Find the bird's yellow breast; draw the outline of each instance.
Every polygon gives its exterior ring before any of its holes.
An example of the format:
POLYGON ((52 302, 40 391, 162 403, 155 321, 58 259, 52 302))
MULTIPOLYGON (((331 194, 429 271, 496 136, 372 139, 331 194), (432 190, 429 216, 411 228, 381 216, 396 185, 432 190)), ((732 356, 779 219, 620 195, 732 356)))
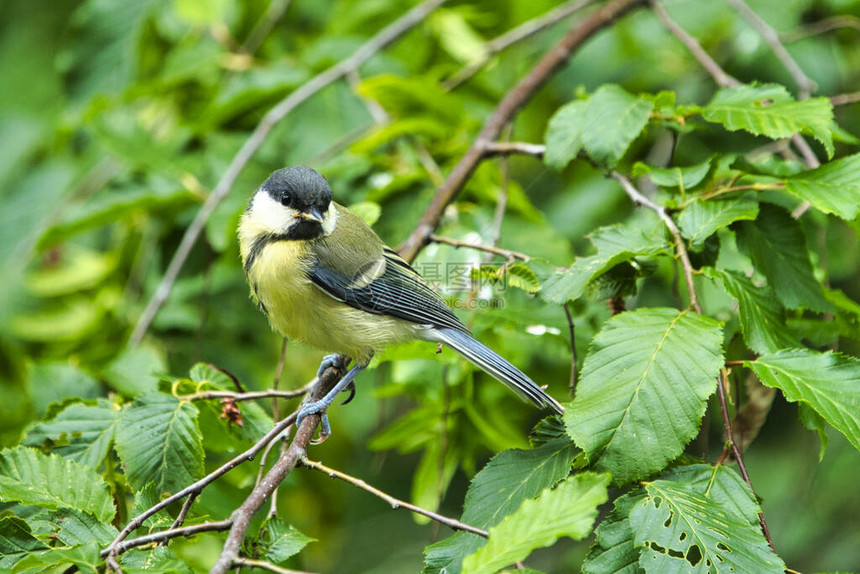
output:
MULTIPOLYGON (((414 338, 419 326, 390 316, 372 314, 349 306, 330 296, 312 283, 309 273, 314 262, 307 242, 281 240, 271 242, 261 249, 247 273, 252 295, 267 315, 273 327, 291 339, 301 341, 323 350, 344 354, 351 357, 358 363, 367 362, 374 353, 380 351, 390 344, 408 341, 414 338)), ((243 249, 243 260, 247 260, 248 250, 243 249)))

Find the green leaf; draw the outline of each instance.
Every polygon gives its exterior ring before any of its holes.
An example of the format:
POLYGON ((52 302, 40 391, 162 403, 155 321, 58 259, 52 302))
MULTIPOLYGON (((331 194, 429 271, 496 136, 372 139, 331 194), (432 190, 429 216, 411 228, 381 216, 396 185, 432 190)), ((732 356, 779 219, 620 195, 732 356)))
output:
POLYGON ((850 156, 838 159, 812 170, 802 172, 786 179, 785 189, 799 198, 810 202, 815 208, 827 213, 832 213, 846 220, 853 220, 860 212, 860 153, 850 156))
POLYGON ((694 201, 685 208, 676 219, 683 236, 689 239, 692 250, 701 251, 707 238, 717 231, 738 220, 755 220, 758 214, 758 202, 748 197, 723 201, 694 201))
POLYGON ((668 245, 662 236, 646 235, 642 230, 622 225, 615 225, 597 229, 589 238, 597 249, 597 255, 577 258, 569 269, 551 276, 543 283, 539 296, 547 302, 561 304, 577 299, 583 295, 588 284, 594 279, 620 264, 641 256, 653 256, 667 249, 668 245))
POLYGON ((630 145, 639 135, 647 124, 653 107, 653 101, 632 95, 619 86, 612 84, 601 85, 589 99, 585 114, 586 120, 582 130, 583 145, 588 154, 599 164, 612 168, 625 153, 630 145))
POLYGON ((0 500, 51 509, 69 508, 91 513, 103 522, 109 522, 115 514, 114 504, 105 482, 90 468, 68 459, 64 459, 57 455, 46 455, 32 448, 20 447, 0 452, 0 500))
POLYGON ((826 429, 826 420, 806 403, 800 402, 798 405, 798 418, 806 429, 814 431, 818 436, 820 445, 819 454, 819 463, 823 460, 824 456, 829 440, 826 429))
POLYGON ((181 402, 174 397, 157 393, 149 393, 138 397, 122 416, 116 434, 116 449, 125 467, 129 483, 136 489, 140 489, 148 482, 153 481, 159 494, 166 492, 175 492, 199 479, 203 474, 203 451, 202 438, 197 425, 197 408, 191 403, 181 402))
POLYGON ((678 188, 685 191, 693 188, 703 181, 708 174, 711 168, 711 158, 703 162, 692 166, 660 168, 637 162, 633 167, 633 176, 647 175, 655 185, 663 187, 678 188))
POLYGON ((297 554, 309 543, 317 540, 303 534, 294 527, 277 518, 269 518, 261 526, 258 539, 263 546, 262 550, 266 560, 276 563, 280 563, 297 554))
POLYGON ((524 500, 532 498, 546 488, 552 486, 569 474, 572 462, 577 452, 575 445, 569 440, 565 438, 550 441, 534 449, 511 449, 498 454, 475 476, 466 494, 462 519, 466 523, 485 529, 497 524, 503 517, 515 511, 524 500))
POLYGON ((162 353, 153 347, 143 345, 138 347, 125 349, 105 368, 103 375, 105 379, 111 387, 126 395, 133 397, 146 392, 156 390, 159 379, 158 375, 166 370, 166 363, 162 353))
POLYGON ((150 550, 132 549, 121 556, 120 561, 123 571, 129 574, 148 574, 154 572, 161 574, 193 574, 193 570, 187 563, 180 559, 167 546, 158 546, 150 550))
POLYGON ((590 533, 597 514, 597 507, 607 500, 607 488, 610 478, 607 474, 596 474, 589 472, 572 476, 551 490, 546 490, 535 499, 524 501, 517 511, 507 516, 501 523, 490 529, 487 543, 463 561, 463 574, 491 574, 506 566, 525 559, 533 549, 552 545, 559 538, 566 536, 578 541, 590 533))
POLYGON ((540 288, 540 283, 536 274, 527 265, 517 263, 503 267, 504 273, 504 278, 509 286, 521 289, 531 294, 536 293, 540 288))
POLYGON ((734 226, 737 236, 737 243, 740 250, 750 258, 756 270, 764 274, 769 284, 785 307, 792 309, 802 308, 825 312, 831 310, 832 306, 824 297, 821 286, 815 278, 806 243, 806 239, 800 224, 783 208, 774 205, 762 203, 760 207, 758 216, 754 222, 741 221, 734 226))
MULTIPOLYGON (((572 462, 577 453, 575 446, 567 437, 548 441, 537 448, 525 450, 511 449, 498 454, 475 476, 466 494, 462 522, 486 529, 499 523, 503 518, 516 510, 524 501, 535 497, 543 490, 556 484, 570 473, 572 462)), ((458 533, 426 548, 425 573, 459 573, 462 560, 482 544, 484 540, 475 535, 464 533, 458 533)))
POLYGON ((639 564, 640 548, 636 547, 629 519, 631 509, 643 499, 643 494, 638 490, 619 497, 615 500, 613 509, 606 518, 595 530, 595 541, 583 563, 581 571, 585 574, 639 574, 645 571, 639 564))
POLYGON ((549 166, 557 170, 563 169, 578 155, 583 145, 582 135, 587 116, 588 101, 578 100, 566 104, 558 109, 549 121, 545 136, 546 150, 544 156, 544 162, 549 166))
POLYGON ((11 571, 13 565, 21 559, 33 552, 48 549, 48 546, 33 536, 31 529, 27 522, 17 516, 5 516, 0 521, 0 567, 7 571, 11 571))
POLYGON ((807 349, 795 349, 764 356, 754 361, 749 361, 744 364, 752 369, 764 385, 780 389, 788 401, 806 403, 820 415, 832 426, 844 435, 854 447, 860 450, 860 368, 860 359, 830 352, 821 353, 807 349))
POLYGON ((104 546, 108 545, 115 539, 119 532, 113 525, 101 521, 90 514, 76 510, 65 508, 56 513, 54 519, 61 527, 56 537, 67 545, 72 546, 94 542, 104 546))
MULTIPOLYGON (((58 566, 73 565, 81 572, 98 573, 103 563, 99 554, 99 549, 97 543, 88 543, 80 546, 52 548, 48 550, 34 552, 17 563, 15 568, 16 572, 34 572, 54 571, 58 566)), ((58 571, 66 571, 65 568, 58 571)))
POLYGON ((786 328, 785 310, 775 297, 770 287, 761 287, 754 285, 750 279, 735 271, 722 271, 711 268, 704 268, 705 275, 713 279, 732 297, 738 301, 738 314, 742 333, 747 346, 759 354, 775 352, 781 349, 800 346, 799 342, 786 328))
POLYGON ((744 130, 756 135, 763 135, 772 139, 779 139, 789 137, 796 133, 800 133, 813 136, 824 146, 829 157, 833 157, 834 151, 831 128, 833 121, 833 107, 828 98, 811 98, 796 102, 783 86, 774 84, 743 85, 720 90, 703 110, 703 116, 707 121, 719 123, 731 131, 744 130))
POLYGON ((695 572, 712 573, 731 572, 782 573, 785 567, 782 561, 769 547, 762 533, 757 516, 759 509, 748 487, 736 473, 723 466, 715 468, 705 465, 696 465, 673 470, 659 480, 644 484, 646 496, 630 511, 630 521, 636 545, 642 547, 639 563, 648 572, 695 572))
POLYGON ((105 457, 113 439, 120 416, 120 411, 111 403, 104 399, 99 399, 95 405, 77 403, 69 405, 52 419, 39 423, 29 430, 24 444, 31 446, 49 445, 53 443, 59 445, 54 452, 97 470, 105 457))
POLYGON ((611 472, 616 483, 622 484, 648 476, 682 453, 686 443, 695 436, 709 397, 714 391, 719 370, 723 363, 721 325, 717 321, 692 312, 657 308, 626 312, 612 317, 594 339, 586 357, 574 399, 564 416, 568 431, 598 470, 611 472))

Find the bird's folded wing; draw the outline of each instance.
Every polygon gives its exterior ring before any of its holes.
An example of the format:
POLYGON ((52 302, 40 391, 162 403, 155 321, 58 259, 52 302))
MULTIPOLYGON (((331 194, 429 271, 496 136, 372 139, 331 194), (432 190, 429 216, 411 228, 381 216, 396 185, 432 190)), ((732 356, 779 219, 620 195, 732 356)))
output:
POLYGON ((446 327, 468 332, 462 322, 455 316, 437 293, 430 288, 421 276, 392 250, 386 247, 381 258, 363 266, 352 274, 347 274, 327 264, 325 250, 317 252, 318 258, 310 273, 311 281, 329 295, 353 307, 373 314, 388 315, 419 324, 435 327, 446 327))

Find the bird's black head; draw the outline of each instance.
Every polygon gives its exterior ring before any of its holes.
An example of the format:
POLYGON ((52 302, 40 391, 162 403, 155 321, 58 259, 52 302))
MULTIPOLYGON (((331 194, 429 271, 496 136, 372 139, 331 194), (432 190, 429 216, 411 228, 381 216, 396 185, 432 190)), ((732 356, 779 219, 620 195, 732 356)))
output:
POLYGON ((326 218, 332 201, 332 190, 325 178, 313 169, 301 166, 294 166, 274 171, 257 192, 267 194, 270 199, 283 207, 284 213, 287 217, 284 233, 287 239, 311 239, 324 234, 326 218))

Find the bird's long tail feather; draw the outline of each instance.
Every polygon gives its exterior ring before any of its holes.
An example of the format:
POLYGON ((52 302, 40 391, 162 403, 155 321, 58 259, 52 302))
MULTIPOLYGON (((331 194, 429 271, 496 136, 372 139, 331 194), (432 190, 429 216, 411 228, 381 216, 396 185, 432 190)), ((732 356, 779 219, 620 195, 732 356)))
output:
POLYGON ((437 328, 433 330, 434 338, 449 346, 465 358, 510 388, 521 397, 530 401, 542 408, 549 408, 561 415, 564 411, 563 407, 545 392, 531 379, 498 354, 475 339, 465 332, 449 328, 437 328))

